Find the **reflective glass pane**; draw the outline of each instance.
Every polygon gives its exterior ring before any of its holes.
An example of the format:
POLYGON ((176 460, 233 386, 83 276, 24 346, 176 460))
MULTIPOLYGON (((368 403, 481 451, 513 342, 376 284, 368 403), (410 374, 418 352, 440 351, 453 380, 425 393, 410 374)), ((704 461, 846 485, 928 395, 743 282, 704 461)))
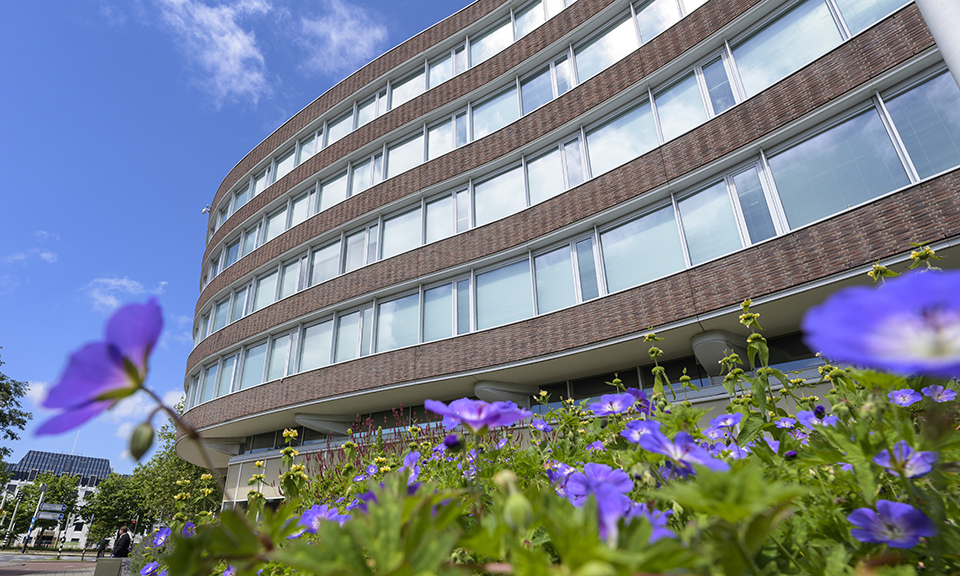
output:
POLYGON ((298 260, 284 266, 282 269, 282 274, 280 280, 280 291, 279 298, 283 298, 292 294, 297 291, 299 280, 299 268, 300 262, 298 260))
POLYGON ((555 61, 555 67, 554 67, 557 79, 557 90, 559 95, 562 95, 571 89, 575 84, 575 79, 572 66, 569 59, 564 57, 555 61))
POLYGON ((246 255, 253 251, 257 245, 257 240, 258 228, 256 227, 245 231, 244 235, 242 255, 246 255))
POLYGON ((563 170, 560 151, 557 147, 549 152, 526 163, 530 198, 531 204, 536 204, 564 192, 563 170))
POLYGON ((292 149, 283 155, 277 158, 276 162, 275 181, 278 181, 291 171, 295 165, 295 156, 294 158, 295 149, 292 149))
POLYGON ((376 349, 379 352, 417 344, 419 340, 419 292, 402 298, 381 303, 378 306, 376 349))
POLYGON ((576 304, 576 297, 571 252, 569 245, 535 257, 534 262, 536 274, 536 283, 538 310, 539 314, 545 314, 561 308, 576 304))
POLYGON ((215 396, 217 381, 218 365, 215 363, 207 368, 204 374, 201 401, 205 402, 213 399, 215 396))
POLYGON ((236 192, 233 205, 233 210, 234 212, 240 209, 244 205, 245 205, 249 198, 249 188, 250 190, 249 183, 240 190, 236 192))
POLYGON ((319 211, 323 211, 336 204, 342 201, 346 198, 347 175, 345 173, 340 176, 323 184, 321 188, 321 193, 319 207, 319 211))
POLYGON ((463 334, 469 332, 471 328, 470 295, 470 280, 463 280, 456 283, 457 328, 457 334, 463 334))
POLYGON ((452 336, 453 328, 453 284, 448 284, 424 291, 424 342, 452 336))
POLYGON ((424 75, 422 71, 397 83, 392 83, 391 109, 395 109, 405 103, 419 95, 424 91, 424 75))
POLYGON ((909 183, 907 176, 876 110, 871 109, 769 159, 769 163, 790 228, 795 228, 861 203, 909 183))
POLYGON ((449 119, 428 129, 428 158, 433 159, 452 150, 454 146, 453 137, 453 124, 449 119))
POLYGON ((239 320, 243 315, 245 311, 246 297, 248 290, 245 288, 234 293, 233 297, 231 317, 231 322, 239 320))
POLYGON ((238 239, 237 241, 227 246, 225 253, 225 267, 233 264, 238 259, 239 255, 240 243, 238 239))
POLYGON ((908 0, 835 0, 851 34, 857 34, 890 13, 907 3, 908 0))
POLYGON ((314 155, 317 150, 317 145, 316 147, 317 139, 312 135, 300 142, 300 148, 298 154, 298 159, 297 164, 299 165, 314 155))
POLYGON ((286 223, 287 210, 285 208, 268 217, 266 225, 265 243, 280 235, 286 228, 286 223))
POLYGON ((275 299, 278 275, 277 271, 258 279, 256 285, 256 294, 254 304, 254 311, 259 310, 268 305, 273 303, 275 299))
POLYGON ((373 120, 376 116, 377 109, 376 106, 376 96, 373 96, 358 105, 357 112, 357 126, 358 128, 373 120))
POLYGON ((335 358, 336 362, 340 362, 355 359, 358 355, 358 342, 360 326, 360 311, 338 317, 338 325, 337 329, 335 358))
POLYGON ((530 266, 528 261, 524 260, 519 262, 477 275, 477 312, 478 330, 509 323, 530 317, 533 312, 530 277, 530 266))
POLYGON ((626 17, 617 24, 586 44, 580 46, 575 49, 575 58, 579 82, 582 83, 621 59, 638 48, 635 28, 630 17, 626 17))
POLYGON ((387 178, 395 176, 423 163, 424 153, 423 136, 422 132, 404 142, 389 147, 387 153, 387 178))
POLYGON ((326 144, 329 145, 340 139, 352 130, 353 118, 353 113, 351 111, 329 123, 328 122, 326 136, 327 140, 326 144))
POLYGON ((714 114, 717 115, 728 109, 735 104, 735 100, 725 68, 721 59, 718 58, 703 67, 703 72, 714 114))
POLYGON ((756 167, 752 168, 733 177, 734 182, 742 214, 746 223, 751 243, 756 243, 774 236, 776 232, 756 167))
POLYGON ((217 397, 228 394, 231 390, 234 369, 237 358, 236 354, 223 360, 222 367, 218 378, 217 397))
POLYGON ((310 213, 309 207, 310 203, 310 194, 305 194, 292 201, 290 224, 290 228, 304 221, 309 217, 310 213))
POLYGON ((449 195, 427 203, 426 208, 426 242, 432 242, 453 235, 454 231, 453 206, 453 197, 449 195))
POLYGON ((473 139, 476 140, 503 127, 519 118, 519 108, 517 100, 516 88, 514 87, 478 105, 473 108, 473 139))
POLYGON ((267 381, 278 379, 286 375, 287 363, 289 350, 291 339, 290 335, 286 335, 273 339, 270 343, 270 354, 267 381))
POLYGON ((267 176, 265 171, 254 177, 254 185, 253 194, 256 195, 263 191, 266 187, 267 183, 267 176))
POLYGON ((374 167, 371 158, 353 165, 352 169, 351 188, 351 196, 358 194, 367 189, 373 185, 374 167))
POLYGON ((526 199, 522 166, 519 166, 515 168, 486 181, 475 185, 474 189, 476 226, 480 226, 524 209, 526 205, 526 199))
POLYGON ((507 47, 513 42, 513 33, 509 19, 495 28, 479 36, 470 39, 470 60, 471 66, 475 66, 507 47))
POLYGON ((368 355, 370 352, 373 327, 373 306, 368 306, 361 310, 361 330, 360 353, 361 356, 368 355))
POLYGON ((213 330, 215 331, 221 329, 226 325, 230 303, 229 299, 217 304, 215 309, 213 330))
POLYGON ((379 236, 378 229, 378 225, 375 224, 370 227, 368 231, 368 237, 366 262, 373 262, 377 261, 379 255, 378 246, 379 236))
POLYGON ((463 146, 468 142, 466 113, 460 113, 455 118, 455 147, 463 146))
POLYGON ((344 274, 358 268, 365 264, 365 250, 366 230, 362 230, 347 237, 344 253, 344 274))
POLYGON ((263 380, 263 375, 265 363, 267 346, 266 342, 250 348, 245 349, 240 389, 245 389, 260 384, 263 380))
POLYGON ((664 91, 654 96, 664 141, 668 141, 703 123, 706 119, 706 113, 700 91, 695 77, 692 73, 664 91))
MULTIPOLYGON (((550 18, 554 16, 564 9, 564 0, 544 0, 545 7, 547 10, 547 18, 550 18)), ((571 4, 574 0, 568 0, 567 5, 571 4)))
POLYGON ((315 285, 337 276, 339 272, 340 242, 338 241, 334 243, 314 251, 312 256, 311 269, 310 284, 315 285))
POLYGON ((648 281, 668 275, 684 268, 684 260, 672 205, 665 207, 600 234, 600 238, 609 293, 642 284, 648 281))
POLYGON ((403 214, 384 220, 383 231, 382 258, 388 258, 392 256, 415 248, 421 245, 421 212, 418 208, 403 214))
POLYGON ((469 195, 469 191, 464 190, 456 193, 457 221, 457 232, 462 232, 470 228, 471 218, 471 205, 469 195))
POLYGON ((649 102, 644 102, 620 116, 602 125, 587 132, 588 153, 593 176, 597 176, 613 168, 640 156, 659 145, 651 108, 649 102))
POLYGON ((566 168, 567 186, 571 188, 578 185, 583 182, 585 178, 582 161, 581 148, 579 139, 575 139, 564 144, 564 157, 566 168))
POLYGON ((682 0, 686 15, 692 12, 700 6, 704 4, 708 0, 682 0))
POLYGON ((434 61, 429 64, 429 86, 432 88, 453 77, 453 71, 452 60, 449 53, 444 56, 434 61))
POLYGON ((201 339, 206 337, 208 333, 209 319, 209 315, 206 314, 201 317, 200 324, 199 329, 200 327, 200 335, 201 339))
POLYGON ((636 10, 642 43, 646 43, 681 19, 676 0, 652 0, 638 6, 636 10))
POLYGON ((589 238, 576 243, 575 247, 577 256, 577 262, 582 302, 595 298, 599 296, 599 292, 593 247, 593 240, 589 238))
POLYGON ((725 183, 722 181, 710 187, 678 202, 678 206, 691 263, 695 265, 741 248, 741 243, 733 211, 725 183))
POLYGON ((733 49, 735 59, 747 97, 752 96, 819 57, 840 43, 841 36, 823 0, 806 0, 769 24, 733 49))
POLYGON ((550 102, 553 98, 553 93, 551 76, 549 66, 534 76, 528 78, 522 81, 521 86, 523 113, 526 114, 541 106, 546 103, 550 102))
POLYGON ((960 164, 960 91, 949 73, 944 73, 887 102, 887 107, 899 134, 921 178, 925 178, 960 164))
POLYGON ((530 5, 515 13, 514 19, 516 27, 516 38, 519 39, 540 25, 545 21, 544 14, 544 8, 541 2, 537 1, 530 5))
POLYGON ((307 327, 304 332, 301 349, 299 369, 301 372, 314 369, 328 365, 330 361, 333 329, 333 321, 329 320, 318 324, 307 327))

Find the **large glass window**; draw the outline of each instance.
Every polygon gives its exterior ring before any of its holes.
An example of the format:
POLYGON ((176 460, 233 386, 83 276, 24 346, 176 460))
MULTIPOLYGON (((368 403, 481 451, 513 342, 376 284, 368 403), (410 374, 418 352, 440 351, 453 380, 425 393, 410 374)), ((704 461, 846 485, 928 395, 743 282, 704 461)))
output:
POLYGON ((424 89, 424 73, 421 71, 411 76, 406 78, 398 83, 392 84, 391 109, 394 109, 411 100, 422 93, 424 89))
POLYGON ((233 208, 233 212, 235 212, 245 205, 249 198, 249 193, 250 187, 248 183, 235 193, 233 208))
POLYGON ((910 182, 876 109, 871 109, 770 158, 769 162, 784 211, 791 228, 796 228, 866 201, 910 182))
POLYGON ((662 133, 664 141, 668 141, 703 123, 707 119, 703 101, 695 75, 691 73, 655 96, 655 100, 662 133))
POLYGON ((734 214, 725 182, 721 181, 708 188, 679 201, 678 205, 691 264, 695 265, 738 249, 742 247, 734 214))
POLYGON ((315 369, 328 365, 330 361, 333 331, 333 320, 328 320, 305 328, 301 348, 299 370, 304 371, 315 369))
POLYGON ((470 280, 461 280, 456 283, 456 290, 457 334, 463 334, 471 331, 471 302, 470 298, 471 286, 470 280))
POLYGON ((907 0, 835 0, 851 34, 856 34, 870 26, 881 18, 907 3, 907 0))
POLYGON ((509 323, 533 316, 533 307, 531 289, 530 266, 526 259, 494 270, 477 275, 477 329, 483 329, 509 323))
POLYGON ((548 152, 526 163, 528 183, 529 183, 530 203, 535 204, 546 200, 563 192, 564 190, 563 170, 560 151, 557 147, 548 152))
POLYGON ((358 340, 360 333, 360 310, 352 313, 340 316, 338 319, 336 349, 335 355, 336 363, 353 359, 358 356, 358 340))
POLYGON ((454 204, 452 195, 448 195, 426 203, 426 237, 425 241, 429 243, 450 236, 454 233, 454 204))
POLYGON ((260 384, 263 380, 267 346, 266 342, 261 344, 247 348, 244 353, 244 359, 240 384, 240 389, 245 389, 260 384))
POLYGON ((216 304, 215 310, 213 330, 215 331, 224 327, 227 322, 230 300, 228 299, 216 304))
POLYGON ((244 315, 246 300, 248 289, 245 287, 234 293, 233 297, 231 317, 231 322, 237 321, 244 315))
POLYGON ((627 16, 619 22, 589 42, 576 48, 575 53, 576 64, 579 80, 581 84, 638 48, 636 33, 632 20, 627 16))
POLYGON ((323 211, 336 204, 346 199, 347 183, 347 174, 344 173, 339 176, 331 180, 324 183, 320 188, 320 192, 319 211, 323 211))
POLYGON ((296 292, 298 288, 299 278, 300 261, 298 260, 283 266, 280 281, 280 285, 279 298, 284 298, 296 292))
POLYGON ((453 284, 447 284, 424 291, 424 330, 423 341, 427 342, 452 336, 453 332, 453 284))
POLYGON ((291 171, 294 167, 295 157, 295 149, 291 149, 276 159, 275 181, 278 181, 291 171))
POLYGON ((544 5, 538 0, 515 13, 514 17, 516 29, 516 38, 518 39, 524 36, 534 29, 542 24, 545 20, 544 5))
POLYGON ((375 94, 357 106, 357 128, 358 128, 373 120, 377 114, 377 97, 375 94))
POLYGON ((266 188, 267 184, 267 172, 263 171, 258 175, 254 177, 254 187, 253 192, 254 196, 259 194, 266 188))
POLYGON ((649 0, 640 4, 636 8, 637 18, 641 36, 641 42, 646 43, 681 19, 680 12, 676 0, 649 0))
POLYGON ((567 187, 571 188, 580 184, 585 180, 582 157, 580 138, 576 138, 563 144, 564 154, 564 160, 566 168, 567 187))
POLYGON ((436 86, 453 77, 453 64, 451 55, 449 53, 429 63, 429 85, 431 88, 436 86))
POLYGON ((326 136, 327 138, 327 146, 340 139, 351 131, 353 124, 353 113, 351 111, 346 113, 342 116, 328 123, 326 136))
POLYGON ((386 258, 415 248, 421 245, 422 224, 421 217, 421 209, 417 208, 400 215, 385 219, 383 223, 382 258, 386 258))
POLYGON ((290 226, 291 228, 306 220, 310 214, 310 195, 308 192, 293 200, 291 204, 291 209, 290 226))
POLYGON ((536 274, 536 281, 538 312, 544 314, 576 303, 576 295, 570 246, 564 246, 560 248, 535 257, 534 262, 536 274))
POLYGON ((515 86, 507 90, 473 108, 473 137, 475 141, 503 127, 519 118, 519 108, 515 86))
POLYGON ((347 273, 360 267, 366 263, 366 240, 367 234, 366 230, 362 230, 346 237, 344 255, 344 262, 343 271, 347 273))
POLYGON ((225 258, 224 267, 227 267, 235 263, 239 256, 240 244, 239 239, 234 242, 228 245, 225 250, 225 258))
POLYGON ((387 157, 387 177, 390 178, 421 164, 424 158, 424 149, 423 136, 422 132, 415 136, 401 143, 392 146, 388 148, 387 157))
POLYGON ((714 115, 718 115, 731 107, 735 104, 735 99, 728 76, 721 58, 717 58, 702 68, 706 86, 708 91, 714 115))
POLYGON ((352 168, 351 189, 351 196, 355 195, 371 187, 375 182, 375 172, 374 160, 369 158, 361 162, 354 164, 352 168))
POLYGON ((201 402, 205 402, 211 400, 215 397, 217 379, 218 369, 218 364, 215 363, 205 369, 203 380, 201 402))
POLYGON ((523 109, 523 113, 526 114, 547 103, 553 99, 553 92, 550 66, 525 79, 521 83, 521 92, 523 109))
POLYGON ((238 356, 234 355, 223 360, 222 367, 218 378, 217 393, 216 392, 217 397, 230 393, 233 377, 234 370, 238 356))
POLYGON ((278 273, 275 271, 258 279, 256 285, 256 294, 254 302, 254 311, 259 310, 274 302, 276 293, 278 273))
POLYGON ((753 167, 733 177, 739 203, 747 228, 751 243, 756 243, 774 236, 776 232, 761 183, 757 169, 753 167))
POLYGON ((256 247, 259 228, 259 225, 251 228, 245 231, 244 234, 242 250, 242 257, 253 251, 256 247))
POLYGON ((452 120, 448 119, 433 126, 428 129, 428 158, 433 159, 454 149, 454 130, 452 120))
POLYGON ((584 301, 590 300, 599 296, 599 291, 593 246, 594 243, 591 237, 575 243, 575 248, 577 259, 578 276, 581 294, 581 299, 584 301))
POLYGON ((274 338, 270 342, 270 356, 269 360, 267 380, 273 380, 281 378, 287 374, 288 356, 292 337, 289 334, 274 338))
POLYGON ((476 226, 480 226, 519 211, 526 207, 526 200, 522 167, 519 166, 489 180, 476 184, 474 188, 476 226))
POLYGON ((733 53, 747 96, 752 96, 812 61, 840 43, 841 36, 824 0, 806 0, 773 21, 734 48, 733 53))
POLYGON ((419 293, 378 304, 376 351, 384 351, 417 344, 419 340, 419 293))
POLYGON ((904 145, 920 177, 924 178, 960 164, 960 91, 949 73, 944 73, 888 101, 886 105, 904 145))
POLYGON ((475 66, 501 51, 513 42, 513 34, 511 23, 508 19, 496 27, 476 37, 470 38, 470 58, 471 66, 475 66))
POLYGON ((312 255, 310 278, 310 284, 315 285, 330 279, 338 275, 339 271, 340 251, 340 242, 338 241, 314 251, 312 255))
POLYGON ((302 140, 301 139, 298 155, 297 165, 301 164, 314 155, 317 150, 317 138, 312 134, 302 140))
POLYGON ((286 228, 287 218, 287 210, 286 207, 268 217, 266 223, 266 230, 264 242, 265 243, 280 235, 286 228))
POLYGON ((645 101, 621 115, 587 132, 587 140, 588 152, 593 175, 597 176, 618 166, 640 156, 659 145, 652 112, 649 102, 645 101))
POLYGON ((639 285, 643 283, 682 270, 685 265, 672 205, 668 205, 610 230, 601 233, 600 238, 608 291, 613 292, 639 285))

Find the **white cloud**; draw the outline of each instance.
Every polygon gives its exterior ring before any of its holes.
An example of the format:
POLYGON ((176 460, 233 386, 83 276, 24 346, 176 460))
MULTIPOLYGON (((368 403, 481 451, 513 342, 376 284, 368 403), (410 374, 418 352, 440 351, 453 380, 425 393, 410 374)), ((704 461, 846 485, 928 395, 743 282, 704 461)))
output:
POLYGON ((167 282, 163 281, 153 288, 148 290, 141 282, 125 277, 121 278, 111 277, 103 277, 94 279, 82 289, 91 300, 96 311, 109 312, 120 306, 121 302, 120 296, 136 296, 144 294, 161 294, 167 282))
POLYGON ((4 257, 4 262, 9 263, 24 262, 28 257, 27 253, 21 252, 17 252, 4 257))
POLYGON ((173 390, 169 391, 162 396, 163 403, 167 406, 172 407, 176 406, 178 403, 184 400, 184 393, 181 391, 173 390))
POLYGON ((58 258, 57 254, 48 250, 41 250, 35 248, 24 252, 22 251, 13 253, 6 256, 1 260, 6 263, 24 263, 36 256, 48 263, 55 263, 58 258))
POLYGON ((326 13, 316 18, 300 18, 301 44, 307 52, 307 58, 302 67, 309 72, 316 72, 324 74, 349 73, 355 70, 382 52, 388 36, 386 26, 375 18, 373 14, 356 5, 346 3, 341 0, 325 0, 326 13))
POLYGON ((44 230, 39 230, 33 233, 32 235, 41 241, 50 240, 60 241, 60 235, 57 233, 44 230))
POLYGON ((29 381, 25 397, 38 408, 40 408, 41 404, 46 398, 49 387, 49 383, 40 381, 29 381))
POLYGON ((265 0, 241 0, 230 5, 222 4, 209 6, 200 0, 157 0, 164 26, 176 36, 178 44, 191 64, 196 67, 200 84, 213 98, 218 108, 225 101, 249 100, 256 104, 261 97, 269 97, 273 91, 266 77, 266 69, 264 57, 257 45, 254 32, 241 28, 239 21, 244 17, 261 15, 271 11, 272 5, 265 0))
POLYGON ((9 275, 2 275, 0 278, 0 294, 3 294, 11 292, 18 286, 20 282, 15 276, 9 275))
POLYGON ((130 422, 123 422, 116 427, 115 435, 119 438, 127 440, 130 438, 132 433, 134 429, 134 424, 130 422))
POLYGON ((44 251, 39 253, 39 257, 43 260, 49 263, 55 263, 58 258, 57 254, 49 251, 44 251))

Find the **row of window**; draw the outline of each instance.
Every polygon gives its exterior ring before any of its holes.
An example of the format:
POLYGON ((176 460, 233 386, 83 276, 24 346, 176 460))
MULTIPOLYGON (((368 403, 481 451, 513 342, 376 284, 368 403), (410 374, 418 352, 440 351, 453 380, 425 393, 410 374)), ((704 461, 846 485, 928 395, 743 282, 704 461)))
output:
MULTIPOLYGON (((592 176, 599 175, 676 137, 708 120, 809 62, 847 37, 851 28, 858 30, 905 2, 904 0, 803 0, 733 45, 727 43, 717 52, 655 90, 648 88, 648 98, 630 112, 587 133, 591 148, 589 168, 592 176), (822 38, 801 49, 789 50, 790 56, 771 63, 757 55, 781 52, 802 37, 822 38), (830 11, 835 1, 844 11, 830 11), (848 15, 850 23, 839 15, 848 15)), ((577 47, 568 46, 566 52, 529 76, 518 78, 503 91, 479 103, 471 104, 433 124, 425 124, 419 131, 349 164, 346 170, 317 184, 314 190, 299 193, 284 206, 232 239, 209 263, 203 284, 250 251, 311 216, 382 181, 499 129, 569 90, 578 83, 606 68, 635 49, 640 39, 648 39, 681 18, 674 0, 654 0, 632 6, 630 12, 602 33, 577 47)), ((533 193, 526 203, 517 195, 492 208, 498 215, 489 219, 480 212, 476 226, 512 213, 549 196, 535 200, 533 193)), ((578 175, 559 190, 579 184, 585 177, 582 159, 576 159, 578 175)), ((252 183, 235 196, 245 200, 252 183)), ((541 175, 561 179, 559 169, 541 175)), ((539 166, 553 168, 554 162, 544 159, 539 166)), ((689 2, 688 11, 703 2, 689 2)))
POLYGON ((433 57, 425 59, 421 67, 396 81, 391 81, 367 98, 354 102, 352 108, 322 123, 318 128, 278 155, 266 167, 242 181, 232 195, 222 201, 214 223, 214 231, 220 227, 229 216, 241 207, 250 199, 322 149, 376 118, 450 79, 454 76, 490 58, 556 15, 576 0, 536 0, 518 9, 511 9, 510 14, 492 27, 478 34, 468 35, 457 45, 433 57))
MULTIPOLYGON (((294 373, 381 352, 511 323, 643 284, 745 247, 793 227, 833 214, 960 163, 960 92, 949 74, 943 73, 873 98, 787 147, 762 150, 758 158, 696 188, 643 208, 641 212, 546 249, 529 252, 522 258, 475 270, 435 285, 421 285, 409 292, 369 302, 250 344, 203 367, 193 379, 188 397, 192 405, 294 373)), ((304 283, 322 261, 322 248, 285 265, 236 292, 225 306, 244 306, 249 293, 255 304, 264 291, 264 302, 284 293, 285 281, 304 283)), ((368 231, 365 249, 370 247, 368 231)))

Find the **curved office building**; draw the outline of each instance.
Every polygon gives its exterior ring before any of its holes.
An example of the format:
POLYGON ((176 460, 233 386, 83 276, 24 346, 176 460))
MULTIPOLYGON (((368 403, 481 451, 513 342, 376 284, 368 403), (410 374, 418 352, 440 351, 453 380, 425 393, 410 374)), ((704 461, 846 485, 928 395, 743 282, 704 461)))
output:
MULTIPOLYGON (((865 282, 871 264, 905 261, 910 242, 929 241, 950 268, 960 259, 960 92, 915 2, 896 0, 479 0, 354 72, 268 136, 229 172, 213 199, 194 325, 195 345, 186 365, 187 421, 201 431, 219 469, 228 471, 227 501, 244 499, 254 460, 278 458, 278 429, 300 427, 301 452, 335 443, 358 417, 379 417, 397 407, 417 416, 427 398, 447 401, 464 396, 525 402, 541 388, 559 397, 588 398, 604 392, 614 373, 634 386, 652 386, 643 334, 657 331, 667 373, 674 382, 685 370, 699 388, 689 399, 706 403, 724 398, 717 359, 743 342, 739 302, 751 296, 771 346, 771 362, 786 371, 813 371, 817 361, 797 334, 802 311, 842 285, 865 282)), ((195 448, 182 440, 177 448, 186 459, 201 463, 195 448)))

